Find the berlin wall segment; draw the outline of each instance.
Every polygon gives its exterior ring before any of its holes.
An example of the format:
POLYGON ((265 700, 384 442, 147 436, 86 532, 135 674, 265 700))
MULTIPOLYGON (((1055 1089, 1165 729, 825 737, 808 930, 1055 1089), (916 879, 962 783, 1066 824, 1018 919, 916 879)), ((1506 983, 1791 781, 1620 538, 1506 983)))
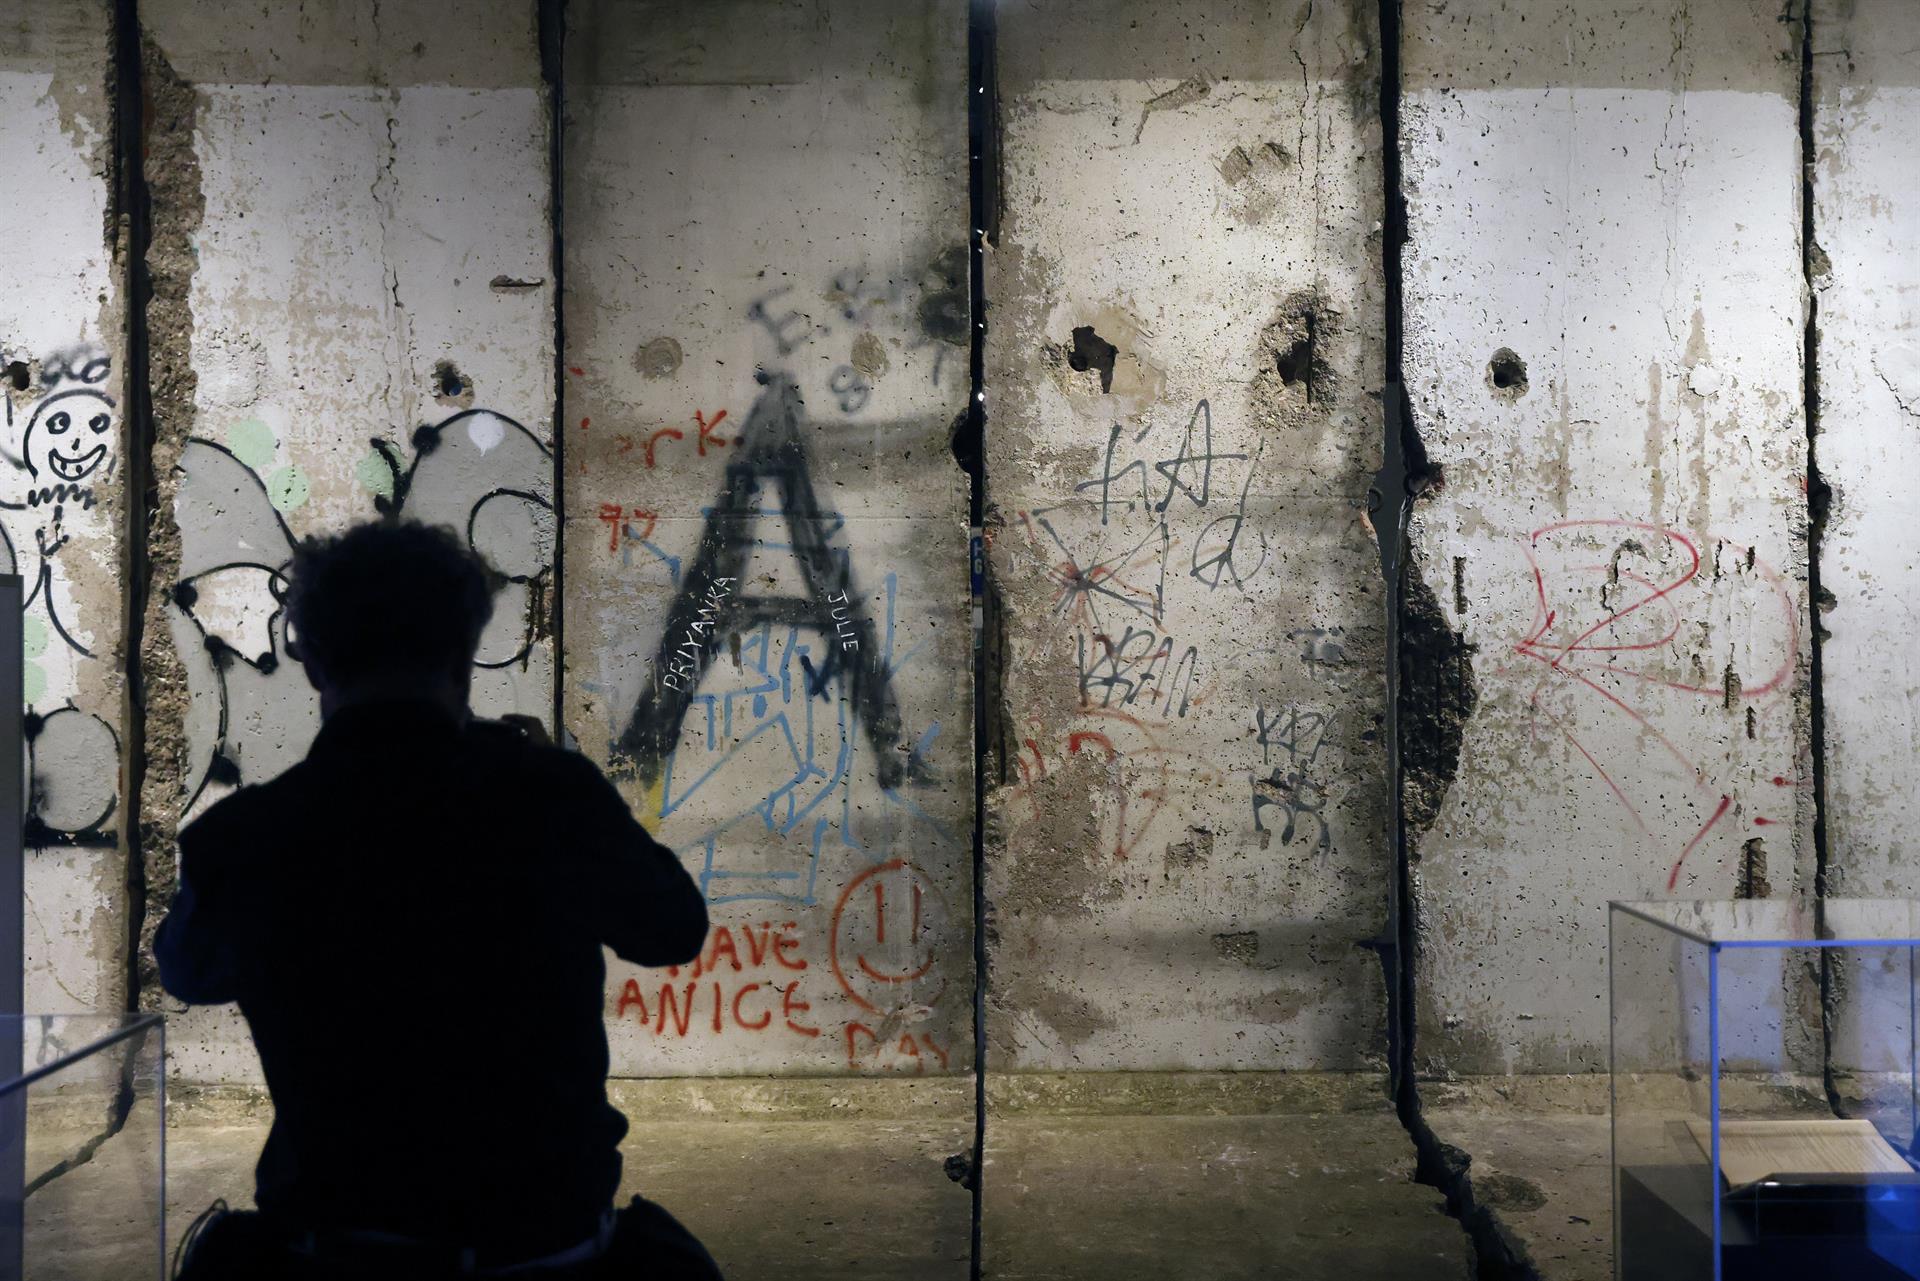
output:
POLYGON ((0 570, 21 576, 27 786, 25 894, 26 1004, 29 1009, 120 1009, 126 1000, 126 818, 122 808, 122 750, 126 730, 125 647, 127 425, 122 414, 125 355, 124 249, 119 204, 111 6, 103 3, 56 4, 27 0, 0 56, 0 109, 8 123, 0 153, 19 195, 0 210, 0 237, 8 247, 8 285, 0 310, 0 570))
POLYGON ((1806 479, 1797 106, 1798 25, 1748 0, 1662 5, 1630 19, 1596 5, 1571 5, 1521 25, 1499 0, 1405 8, 1402 154, 1408 203, 1405 378, 1420 435, 1445 480, 1418 503, 1411 534, 1436 661, 1463 694, 1424 722, 1453 760, 1408 807, 1416 918, 1420 1073, 1599 1072, 1606 1065, 1605 904, 1611 898, 1781 895, 1813 889, 1806 479), (1488 202, 1498 219, 1462 218, 1460 210, 1488 202), (1491 23, 1511 35, 1494 49, 1479 38, 1491 23))
POLYGON ((715 921, 706 954, 672 974, 615 969, 607 1011, 617 1073, 937 1073, 970 1067, 972 764, 965 483, 947 443, 967 397, 965 5, 836 0, 816 11, 754 9, 771 37, 749 49, 721 36, 742 6, 721 3, 678 24, 648 24, 612 5, 575 4, 567 43, 565 404, 566 724, 626 790, 637 814, 689 860, 715 921))
POLYGON ((1125 24, 1086 9, 1000 10, 997 20, 1004 195, 1000 234, 987 256, 988 556, 1006 635, 990 742, 999 770, 988 797, 989 1052, 1002 1070, 1305 1069, 1376 1071, 1385 1065, 1385 998, 1372 945, 1386 918, 1383 606, 1364 498, 1378 460, 1383 350, 1376 5, 1299 3, 1253 17, 1232 4, 1195 1, 1129 9, 1125 24))
MULTIPOLYGON (((472 681, 477 711, 551 717, 555 524, 551 444, 552 316, 546 200, 547 109, 532 26, 505 5, 453 30, 428 2, 368 6, 343 0, 305 15, 275 11, 246 31, 209 23, 193 4, 142 4, 147 83, 156 105, 145 134, 152 201, 150 336, 159 509, 154 518, 146 643, 148 775, 142 794, 155 844, 232 787, 269 778, 306 752, 319 714, 284 621, 287 566, 296 540, 390 512, 454 528, 503 575, 472 681)), ((257 1080, 257 1066, 231 1010, 176 1012, 170 1044, 177 1071, 191 1080, 257 1080)), ((170 855, 148 850, 148 924, 161 917, 175 879, 170 855)))

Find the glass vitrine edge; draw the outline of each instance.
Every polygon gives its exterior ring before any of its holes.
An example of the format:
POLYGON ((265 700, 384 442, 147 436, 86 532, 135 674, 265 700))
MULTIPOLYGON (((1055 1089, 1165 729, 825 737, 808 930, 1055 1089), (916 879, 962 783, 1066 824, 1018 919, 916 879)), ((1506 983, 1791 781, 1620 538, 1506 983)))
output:
POLYGON ((1613 1255, 1611 1274, 1615 1281, 1621 1281, 1622 1231, 1620 1180, 1618 1075, 1618 990, 1617 956, 1614 933, 1615 917, 1611 910, 1608 915, 1608 1063, 1610 1190, 1613 1211, 1612 1232, 1613 1255))
POLYGON ((1716 938, 1643 910, 1639 900, 1608 900, 1609 911, 1627 915, 1675 935, 1707 947, 1752 949, 1759 948, 1920 948, 1920 930, 1911 935, 1895 935, 1883 937, 1849 937, 1816 939, 1779 936, 1737 939, 1716 938))
POLYGON ((1631 916, 1648 924, 1706 946, 1716 947, 1721 945, 1721 941, 1658 917, 1641 909, 1637 902, 1629 900, 1609 900, 1609 912, 1616 912, 1631 916))
POLYGON ((157 1109, 157 1135, 159 1175, 157 1210, 158 1281, 167 1281, 170 1263, 167 1250, 167 1142, 166 1107, 167 1053, 165 1017, 155 1012, 152 1017, 157 1021, 157 1050, 158 1070, 155 1075, 155 1105, 157 1109))
POLYGON ((1719 945, 1714 943, 1708 950, 1709 1095, 1711 1144, 1709 1174, 1711 1188, 1712 1268, 1713 1281, 1722 1281, 1722 1181, 1719 1175, 1721 1168, 1721 1078, 1719 980, 1719 945))
POLYGON ((1738 949, 1851 948, 1869 949, 1874 948, 1920 948, 1920 938, 1889 938, 1798 939, 1784 938, 1729 940, 1712 940, 1711 945, 1717 948, 1738 949))
MULTIPOLYGON (((158 1012, 144 1012, 110 1033, 62 1056, 52 1062, 38 1066, 6 1082, 0 1082, 0 1098, 22 1091, 102 1051, 155 1027, 161 1028, 164 1048, 164 1015, 158 1012)), ((22 1021, 39 1016, 16 1015, 12 1017, 22 1021)))

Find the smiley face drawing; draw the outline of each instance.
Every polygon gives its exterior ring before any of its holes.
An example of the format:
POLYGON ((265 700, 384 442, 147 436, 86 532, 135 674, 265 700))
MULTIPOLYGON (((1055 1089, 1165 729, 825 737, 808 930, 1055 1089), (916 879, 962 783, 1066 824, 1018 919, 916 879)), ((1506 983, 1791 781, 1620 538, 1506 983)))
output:
POLYGON ((108 457, 113 438, 114 401, 100 392, 84 387, 47 396, 35 409, 23 439, 23 453, 28 470, 40 484, 81 482, 98 470, 108 457))
POLYGON ((865 1012, 884 1015, 933 1006, 945 989, 944 977, 934 973, 938 957, 935 944, 946 932, 946 909, 939 887, 916 865, 897 857, 867 868, 848 883, 835 906, 829 937, 829 964, 844 993, 865 1012))

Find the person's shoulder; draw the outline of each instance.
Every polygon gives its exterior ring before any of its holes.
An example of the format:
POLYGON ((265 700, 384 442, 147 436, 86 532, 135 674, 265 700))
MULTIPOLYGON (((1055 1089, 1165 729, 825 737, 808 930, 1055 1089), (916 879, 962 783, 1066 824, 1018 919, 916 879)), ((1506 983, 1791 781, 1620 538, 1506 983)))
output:
POLYGON ((219 859, 228 851, 246 849, 274 824, 278 798, 293 779, 294 771, 290 770, 267 783, 242 786, 212 804, 180 829, 177 839, 184 854, 202 861, 219 859))
POLYGON ((597 787, 605 784, 605 776, 597 765, 577 750, 556 746, 545 738, 544 730, 537 735, 515 720, 485 720, 476 718, 468 723, 466 734, 472 749, 491 757, 506 758, 523 777, 570 787, 597 787))

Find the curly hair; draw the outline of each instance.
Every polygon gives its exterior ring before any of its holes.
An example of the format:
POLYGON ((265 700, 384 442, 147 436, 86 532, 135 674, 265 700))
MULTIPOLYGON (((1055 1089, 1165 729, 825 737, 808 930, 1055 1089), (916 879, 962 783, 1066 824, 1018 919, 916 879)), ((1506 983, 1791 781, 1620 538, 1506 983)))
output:
POLYGON ((336 536, 305 540, 293 555, 287 599, 290 651, 335 682, 379 674, 437 674, 471 662, 492 611, 492 592, 497 575, 449 528, 399 520, 383 520, 355 526, 336 536))

